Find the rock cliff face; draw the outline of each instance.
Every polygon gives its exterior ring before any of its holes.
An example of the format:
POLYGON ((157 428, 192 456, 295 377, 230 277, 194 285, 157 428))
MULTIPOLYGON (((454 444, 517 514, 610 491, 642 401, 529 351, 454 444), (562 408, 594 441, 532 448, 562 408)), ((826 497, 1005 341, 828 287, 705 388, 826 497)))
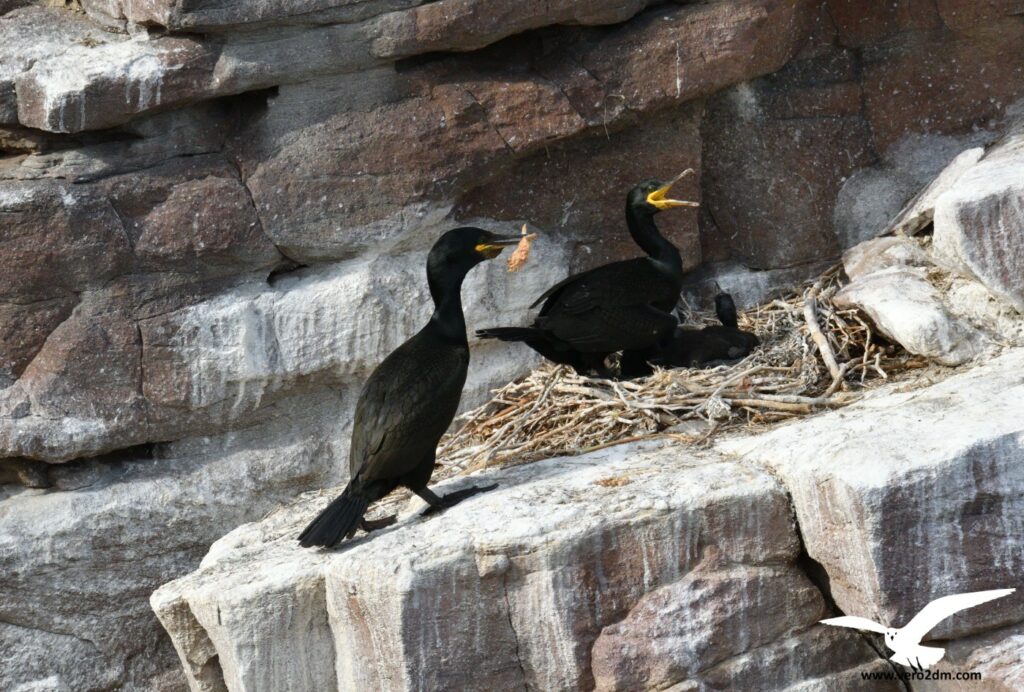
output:
POLYGON ((877 657, 854 636, 819 631, 813 626, 826 610, 822 596, 795 565, 800 544, 783 488, 767 474, 714 457, 631 446, 587 457, 538 463, 494 475, 501 488, 433 522, 411 517, 394 529, 341 553, 312 554, 294 546, 296 523, 306 512, 281 512, 264 523, 245 526, 216 544, 199 572, 160 590, 152 602, 191 668, 194 689, 368 689, 638 689, 667 686, 688 679, 738 683, 783 648, 806 648, 787 672, 768 672, 777 682, 793 682, 820 665, 820 657, 844 639, 853 651, 842 652, 850 668, 878 666, 877 657), (278 605, 270 616, 261 616, 271 592, 278 605), (650 650, 647 640, 660 641, 665 650, 650 650), (701 617, 693 617, 691 607, 701 602, 701 617))
MULTIPOLYGON (((465 287, 470 326, 525 320, 531 299, 570 270, 636 254, 620 223, 624 192, 633 182, 695 169, 682 194, 704 206, 658 217, 662 227, 682 251, 698 297, 716 280, 746 305, 806 276, 884 228, 902 205, 962 151, 992 142, 1024 90, 1024 8, 1017 0, 865 3, 842 0, 591 1, 419 0, 0 0, 0 324, 0 675, 2 689, 180 689, 185 683, 172 646, 146 602, 153 588, 193 570, 214 540, 308 490, 342 482, 351 405, 368 370, 426 318, 423 253, 441 229, 470 223, 507 231, 528 220, 543 234, 530 266, 511 278, 497 265, 477 269, 465 287)), ((651 515, 627 511, 630 486, 602 492, 623 508, 604 524, 594 503, 580 505, 580 527, 561 515, 498 532, 491 567, 479 567, 473 547, 453 539, 426 575, 417 566, 371 585, 326 557, 303 566, 310 576, 280 578, 281 618, 323 656, 282 690, 374 680, 384 687, 416 687, 417 675, 446 675, 410 658, 438 634, 420 630, 383 643, 351 623, 385 621, 401 627, 422 606, 408 600, 442 575, 501 598, 474 617, 463 663, 478 661, 482 635, 519 643, 518 655, 487 660, 501 680, 540 686, 623 688, 693 679, 712 686, 779 664, 778 683, 822 677, 841 687, 849 670, 878 664, 857 640, 811 627, 825 603, 797 566, 798 546, 779 481, 751 469, 751 487, 734 482, 723 459, 709 471, 678 449, 671 454, 668 484, 709 483, 719 494, 650 494, 651 515), (662 622, 652 614, 710 594, 745 611, 786 611, 741 642, 721 643, 719 624, 662 622), (354 647, 372 647, 393 664, 391 680, 334 653, 341 636, 354 647), (694 550, 680 548, 680 517, 720 511, 729 516, 703 529, 694 550), (621 534, 648 530, 657 550, 639 557, 621 534), (369 587, 394 594, 387 613, 367 614, 369 587), (566 531, 564 547, 543 550, 534 531, 566 531), (650 638, 681 643, 673 655, 630 645, 650 638), (742 505, 768 529, 728 514, 742 505), (587 587, 574 595, 558 586, 579 577, 587 587), (592 562, 609 540, 608 571, 592 562), (547 631, 523 635, 535 616, 547 631)), ((955 190, 920 212, 935 220, 935 252, 1020 310, 1020 234, 985 234, 1020 221, 1020 149, 1003 143, 999 153, 969 160, 955 190)), ((243 634, 188 593, 165 591, 157 602, 194 686, 247 688, 286 674, 254 668, 243 634)), ((533 363, 526 350, 475 342, 467 403, 533 363)), ((574 462, 560 461, 539 476, 509 471, 523 507, 565 482, 591 488, 574 462)), ((855 604, 892 612, 891 598, 879 590, 855 604)), ((396 534, 358 549, 378 561, 396 534)), ((414 531, 446 533, 447 516, 414 531)), ((607 459, 632 474, 634 459, 607 459)), ((279 661, 260 650, 260 666, 279 661)))
MULTIPOLYGON (((859 635, 815 624, 833 607, 883 622, 905 623, 929 601, 939 596, 1015 584, 1024 562, 1022 496, 1024 352, 1018 348, 986 364, 916 392, 890 386, 845 409, 785 426, 773 432, 728 440, 703 453, 652 442, 485 474, 501 487, 452 509, 441 519, 420 517, 418 499, 396 526, 339 550, 317 553, 297 547, 293 536, 325 500, 312 496, 255 524, 244 525, 215 544, 198 571, 157 590, 151 602, 173 638, 195 690, 504 689, 790 689, 805 683, 814 689, 867 690, 860 673, 888 670, 888 664, 859 635)), ((1024 598, 1019 594, 948 620, 933 635, 960 638, 1024 621, 1024 598)), ((970 657, 986 659, 986 641, 967 639, 945 665, 964 671, 970 657)), ((985 667, 992 690, 1020 681, 1019 664, 985 667)))

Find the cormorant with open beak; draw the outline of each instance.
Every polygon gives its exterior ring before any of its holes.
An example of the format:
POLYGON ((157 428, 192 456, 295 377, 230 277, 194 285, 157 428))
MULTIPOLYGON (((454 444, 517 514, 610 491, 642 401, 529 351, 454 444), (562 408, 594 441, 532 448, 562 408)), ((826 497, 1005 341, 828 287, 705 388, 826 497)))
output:
POLYGON ((610 374, 604 362, 608 355, 623 350, 621 377, 634 377, 651 372, 647 361, 671 339, 678 321, 673 314, 681 288, 683 275, 681 258, 677 248, 660 234, 653 218, 658 212, 675 207, 696 207, 697 203, 673 199, 668 196, 673 184, 693 171, 688 169, 668 182, 646 181, 632 188, 627 196, 626 217, 629 233, 647 256, 613 263, 571 276, 548 289, 531 307, 544 303, 532 326, 482 329, 476 333, 480 337, 525 343, 549 360, 574 367, 582 375, 593 369, 602 375, 610 374))
POLYGON ((342 538, 352 536, 358 527, 367 530, 380 527, 362 519, 370 503, 382 498, 400 486, 406 486, 430 505, 428 512, 444 509, 474 494, 491 488, 470 488, 439 497, 427 487, 434 467, 437 443, 452 422, 460 400, 470 359, 460 289, 467 273, 480 262, 496 257, 504 247, 518 244, 519 237, 503 237, 478 228, 466 227, 448 231, 435 243, 427 258, 427 278, 435 310, 426 326, 386 357, 365 382, 356 406, 349 456, 350 481, 341 495, 330 503, 298 536, 301 546, 332 546, 342 538))

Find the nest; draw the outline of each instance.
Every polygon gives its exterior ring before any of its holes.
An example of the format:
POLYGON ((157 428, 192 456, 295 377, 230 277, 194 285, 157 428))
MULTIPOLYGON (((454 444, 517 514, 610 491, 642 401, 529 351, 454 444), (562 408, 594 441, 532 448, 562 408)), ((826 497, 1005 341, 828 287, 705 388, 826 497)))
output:
MULTIPOLYGON (((716 434, 739 428, 756 428, 854 402, 866 388, 897 373, 927 366, 928 361, 911 356, 878 336, 862 313, 852 309, 838 309, 831 300, 843 282, 838 264, 798 292, 742 312, 739 327, 757 333, 762 345, 742 361, 703 369, 683 368, 656 371, 650 376, 629 382, 579 376, 569 367, 545 364, 526 376, 495 391, 492 400, 456 419, 461 426, 440 441, 436 480, 486 467, 512 465, 557 456, 581 454, 619 444, 657 437, 672 437, 688 443, 705 444, 716 434)), ((715 323, 711 315, 698 315, 683 306, 687 324, 715 323)))

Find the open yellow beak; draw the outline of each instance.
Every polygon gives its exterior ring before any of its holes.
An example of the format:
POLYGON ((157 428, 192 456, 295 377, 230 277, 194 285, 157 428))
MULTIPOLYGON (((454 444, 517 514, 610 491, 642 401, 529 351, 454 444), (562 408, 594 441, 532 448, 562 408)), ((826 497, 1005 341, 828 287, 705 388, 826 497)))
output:
POLYGON ((499 255, 505 247, 518 244, 521 237, 513 236, 493 236, 485 242, 475 245, 475 251, 487 259, 491 259, 499 255))
POLYGON ((673 185, 683 178, 694 173, 693 169, 686 169, 670 181, 648 195, 646 201, 659 210, 663 210, 676 207, 700 207, 698 202, 677 200, 666 197, 673 185))

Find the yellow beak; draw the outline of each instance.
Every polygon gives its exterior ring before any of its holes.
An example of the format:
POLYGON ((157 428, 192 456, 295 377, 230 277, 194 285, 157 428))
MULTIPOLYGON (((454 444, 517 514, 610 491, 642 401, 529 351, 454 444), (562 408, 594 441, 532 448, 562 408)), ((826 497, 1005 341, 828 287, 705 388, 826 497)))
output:
POLYGON ((505 247, 519 244, 520 237, 504 236, 494 236, 484 243, 480 243, 475 246, 475 251, 483 256, 487 259, 491 259, 499 255, 505 247))
POLYGON ((693 169, 687 169, 664 185, 651 193, 647 197, 647 202, 659 210, 662 210, 677 207, 700 207, 698 202, 677 200, 666 197, 673 185, 683 178, 694 173, 693 169))

